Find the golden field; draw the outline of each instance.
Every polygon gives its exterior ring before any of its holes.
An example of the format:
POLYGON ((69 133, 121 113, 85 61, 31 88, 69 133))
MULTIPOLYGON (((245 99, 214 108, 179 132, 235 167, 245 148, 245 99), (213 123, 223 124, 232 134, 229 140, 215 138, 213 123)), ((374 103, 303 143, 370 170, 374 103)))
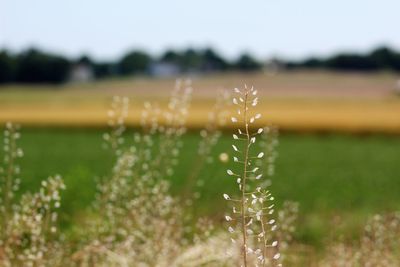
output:
MULTIPOLYGON (((187 125, 194 128, 201 127, 207 121, 207 114, 214 102, 218 89, 230 89, 246 84, 253 85, 259 90, 261 99, 259 109, 264 115, 259 124, 275 123, 283 130, 298 131, 327 131, 367 133, 369 132, 400 133, 400 98, 393 93, 397 77, 392 74, 360 74, 356 73, 346 74, 319 72, 293 72, 289 73, 226 74, 192 77, 194 92, 187 125)), ((82 84, 69 84, 61 86, 40 86, 10 85, 0 87, 0 124, 10 120, 28 126, 101 127, 106 125, 106 113, 113 95, 129 96, 131 100, 131 115, 128 122, 132 127, 139 123, 143 101, 156 101, 162 106, 174 86, 174 79, 162 79, 134 78, 136 79, 111 80, 82 84)))

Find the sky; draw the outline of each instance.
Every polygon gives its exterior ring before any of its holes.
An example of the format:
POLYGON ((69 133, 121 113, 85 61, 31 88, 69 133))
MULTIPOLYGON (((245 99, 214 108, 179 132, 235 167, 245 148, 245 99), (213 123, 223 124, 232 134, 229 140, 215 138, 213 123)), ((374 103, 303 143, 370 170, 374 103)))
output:
POLYGON ((32 46, 73 57, 86 54, 101 60, 109 60, 121 57, 129 49, 143 49, 155 55, 159 55, 168 48, 181 49, 189 47, 200 48, 211 46, 227 58, 234 58, 244 51, 263 58, 278 57, 298 59, 310 56, 325 56, 342 51, 366 52, 380 45, 387 45, 400 50, 400 0, 336 0, 332 1, 312 0, 198 0, 147 0, 143 1, 129 0, 66 0, 62 1, 46 0, 0 0, 0 48, 5 48, 17 52, 32 46))

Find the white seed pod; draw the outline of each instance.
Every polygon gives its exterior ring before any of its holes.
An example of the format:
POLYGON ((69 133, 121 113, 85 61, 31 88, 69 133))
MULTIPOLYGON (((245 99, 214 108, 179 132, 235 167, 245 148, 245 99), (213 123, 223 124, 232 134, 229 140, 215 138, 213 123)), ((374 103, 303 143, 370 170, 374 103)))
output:
POLYGON ((228 175, 233 175, 235 174, 231 171, 233 170, 228 169, 227 172, 228 175))
POLYGON ((234 103, 232 104, 238 104, 238 102, 236 98, 233 98, 232 102, 234 103))
POLYGON ((234 162, 238 162, 239 161, 237 157, 233 157, 234 161, 234 162))
POLYGON ((263 132, 263 128, 259 128, 257 132, 257 134, 261 134, 263 132))
POLYGON ((237 152, 239 152, 238 148, 234 145, 232 145, 232 148, 237 152))
POLYGON ((260 152, 257 156, 257 158, 262 158, 264 156, 264 152, 260 152))
POLYGON ((262 174, 260 174, 256 176, 255 179, 258 180, 262 177, 262 174))
POLYGON ((237 135, 235 134, 233 134, 233 139, 235 139, 235 140, 239 139, 237 135))
POLYGON ((261 114, 259 113, 255 115, 255 119, 257 119, 261 118, 261 114))
POLYGON ((239 89, 238 88, 234 88, 234 91, 237 93, 241 93, 239 89))
POLYGON ((276 260, 280 258, 280 253, 277 253, 273 256, 274 257, 272 258, 276 260))
POLYGON ((240 184, 241 184, 241 178, 237 178, 237 183, 240 184))
POLYGON ((223 194, 224 199, 229 200, 230 200, 230 196, 227 194, 223 194))
POLYGON ((255 118, 253 117, 250 118, 250 123, 253 123, 255 120, 255 118))
POLYGON ((230 233, 234 233, 235 232, 234 229, 230 226, 228 229, 228 230, 230 233))
POLYGON ((276 247, 278 245, 278 241, 273 241, 271 245, 272 247, 276 247))
POLYGON ((238 122, 237 121, 237 118, 233 117, 231 117, 231 121, 234 123, 238 122))
POLYGON ((232 218, 230 216, 226 215, 225 218, 226 221, 232 221, 232 218))

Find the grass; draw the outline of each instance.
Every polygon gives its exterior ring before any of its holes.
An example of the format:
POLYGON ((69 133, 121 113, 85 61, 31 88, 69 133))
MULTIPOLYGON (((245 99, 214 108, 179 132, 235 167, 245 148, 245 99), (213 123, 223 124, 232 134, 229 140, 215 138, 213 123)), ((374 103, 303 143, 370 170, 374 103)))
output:
MULTIPOLYGON (((371 213, 400 209, 399 180, 400 167, 398 163, 400 143, 400 138, 393 136, 370 135, 372 136, 283 134, 280 138, 279 155, 272 190, 278 202, 287 199, 298 201, 300 205, 300 218, 299 229, 296 233, 297 238, 309 244, 319 246, 329 234, 332 223, 336 226, 344 225, 342 231, 355 236, 360 229, 360 226, 371 213)), ((37 189, 41 180, 52 174, 62 174, 68 189, 63 194, 62 216, 65 227, 73 219, 77 219, 94 197, 96 180, 109 172, 112 162, 108 152, 102 149, 102 131, 94 129, 62 129, 46 128, 36 129, 24 128, 22 132, 22 138, 20 144, 24 149, 25 155, 21 162, 23 184, 23 190, 37 189)), ((236 192, 235 185, 226 174, 226 163, 218 162, 218 155, 222 152, 230 153, 231 136, 223 137, 213 153, 214 163, 210 164, 201 174, 205 181, 205 187, 201 188, 202 195, 196 206, 198 214, 219 215, 226 205, 220 192, 236 192)), ((180 156, 180 162, 172 181, 173 191, 178 194, 185 184, 185 180, 196 159, 196 145, 199 139, 198 133, 188 133, 184 139, 184 147, 180 156)))

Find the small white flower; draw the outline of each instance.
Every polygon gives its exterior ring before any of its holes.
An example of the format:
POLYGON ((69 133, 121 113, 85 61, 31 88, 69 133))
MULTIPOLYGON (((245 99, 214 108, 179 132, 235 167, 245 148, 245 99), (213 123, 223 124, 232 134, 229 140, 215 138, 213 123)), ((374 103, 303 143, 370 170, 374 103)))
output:
POLYGON ((272 245, 270 246, 275 247, 278 245, 278 241, 276 241, 272 242, 272 245))
POLYGON ((233 123, 237 122, 237 118, 233 117, 231 117, 231 120, 233 123))
POLYGON ((232 221, 232 218, 230 216, 226 215, 225 218, 226 221, 232 221))
POLYGON ((224 199, 229 200, 230 200, 230 196, 227 194, 223 194, 224 199))
POLYGON ((230 226, 228 229, 228 230, 230 233, 234 233, 234 229, 230 226))
POLYGON ((229 168, 227 171, 228 176, 229 175, 234 175, 234 174, 229 168))
POLYGON ((280 253, 277 253, 273 256, 274 257, 272 258, 276 260, 280 258, 280 253))
POLYGON ((257 158, 262 158, 264 156, 264 152, 260 152, 257 156, 257 158))
POLYGON ((259 134, 261 134, 263 132, 263 128, 259 128, 257 132, 259 134))

